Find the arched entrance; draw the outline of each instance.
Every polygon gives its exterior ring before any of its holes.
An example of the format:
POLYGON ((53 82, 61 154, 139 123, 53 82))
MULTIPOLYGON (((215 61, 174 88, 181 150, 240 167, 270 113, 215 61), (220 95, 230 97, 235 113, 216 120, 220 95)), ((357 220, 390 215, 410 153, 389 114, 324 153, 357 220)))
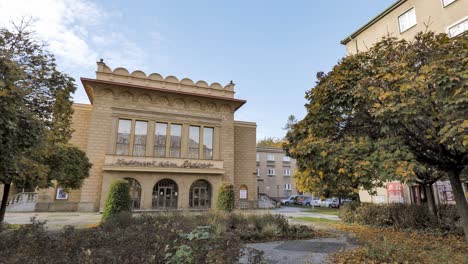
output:
POLYGON ((132 210, 136 209, 140 209, 141 201, 141 186, 139 182, 135 179, 127 177, 126 178, 123 178, 128 181, 130 189, 130 194, 132 201, 132 210))
POLYGON ((161 209, 166 210, 173 209, 177 209, 177 205, 178 189, 177 184, 172 180, 168 179, 159 180, 155 185, 153 189, 153 194, 152 209, 161 209))
POLYGON ((190 188, 189 199, 189 204, 190 208, 202 209, 209 208, 210 208, 211 204, 211 187, 208 181, 204 180, 195 180, 197 181, 193 182, 190 188))

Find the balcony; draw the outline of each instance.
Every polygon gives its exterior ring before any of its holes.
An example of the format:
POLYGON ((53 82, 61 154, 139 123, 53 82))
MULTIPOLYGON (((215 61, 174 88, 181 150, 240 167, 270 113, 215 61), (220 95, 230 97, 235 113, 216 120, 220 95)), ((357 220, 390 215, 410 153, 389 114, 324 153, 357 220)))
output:
POLYGON ((191 159, 169 158, 144 157, 132 156, 110 155, 106 155, 103 170, 106 171, 125 171, 148 172, 184 173, 195 174, 223 174, 225 173, 222 160, 205 160, 191 159))

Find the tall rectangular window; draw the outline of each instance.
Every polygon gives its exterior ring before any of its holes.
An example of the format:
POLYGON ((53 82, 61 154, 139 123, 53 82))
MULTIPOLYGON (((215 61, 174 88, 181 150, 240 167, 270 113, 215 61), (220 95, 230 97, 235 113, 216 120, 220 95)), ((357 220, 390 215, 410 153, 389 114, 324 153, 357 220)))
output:
POLYGON ((131 122, 133 121, 124 119, 119 119, 118 127, 118 131, 115 154, 118 155, 129 155, 130 142, 131 122))
POLYGON ((182 125, 176 124, 171 124, 170 131, 170 145, 169 156, 172 157, 176 158, 180 158, 181 154, 181 143, 182 129, 182 125))
POLYGON ((275 161, 275 155, 270 153, 268 154, 267 155, 267 161, 275 161))
POLYGON ((145 121, 136 121, 135 124, 134 138, 133 149, 133 155, 136 156, 145 156, 146 152, 147 131, 147 122, 145 121))
POLYGON ((155 131, 154 148, 154 155, 157 157, 165 157, 166 155, 166 151, 167 133, 167 129, 168 125, 165 123, 156 123, 155 131))
POLYGON ((401 33, 416 25, 416 17, 415 8, 412 8, 400 16, 398 17, 400 32, 401 33))
POLYGON ((213 159, 213 144, 214 132, 214 128, 206 127, 204 127, 203 138, 203 153, 204 157, 203 158, 208 160, 213 159))
POLYGON ((195 159, 199 159, 200 143, 200 127, 196 126, 190 126, 189 131, 189 158, 195 159))
POLYGON ((286 162, 291 162, 291 158, 287 156, 283 156, 283 161, 286 162))

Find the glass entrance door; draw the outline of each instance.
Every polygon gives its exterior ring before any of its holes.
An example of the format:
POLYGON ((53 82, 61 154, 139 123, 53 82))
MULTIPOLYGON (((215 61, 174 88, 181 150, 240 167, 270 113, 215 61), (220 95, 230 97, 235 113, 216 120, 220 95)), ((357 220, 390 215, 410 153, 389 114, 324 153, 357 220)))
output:
POLYGON ((153 208, 161 210, 177 209, 177 196, 178 196, 176 183, 171 180, 165 179, 167 180, 162 180, 158 182, 155 186, 153 190, 153 208))

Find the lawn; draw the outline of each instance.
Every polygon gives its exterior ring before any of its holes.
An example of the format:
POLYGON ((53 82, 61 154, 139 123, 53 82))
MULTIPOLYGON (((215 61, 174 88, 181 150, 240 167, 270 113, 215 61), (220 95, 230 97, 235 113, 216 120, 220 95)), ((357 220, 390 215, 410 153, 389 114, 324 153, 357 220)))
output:
POLYGON ((334 215, 338 215, 339 213, 339 209, 332 208, 328 208, 316 207, 313 209, 308 209, 303 211, 303 212, 316 213, 323 214, 334 215))
POLYGON ((313 223, 336 223, 339 221, 335 220, 327 219, 323 218, 309 217, 293 217, 294 220, 305 221, 313 223))

